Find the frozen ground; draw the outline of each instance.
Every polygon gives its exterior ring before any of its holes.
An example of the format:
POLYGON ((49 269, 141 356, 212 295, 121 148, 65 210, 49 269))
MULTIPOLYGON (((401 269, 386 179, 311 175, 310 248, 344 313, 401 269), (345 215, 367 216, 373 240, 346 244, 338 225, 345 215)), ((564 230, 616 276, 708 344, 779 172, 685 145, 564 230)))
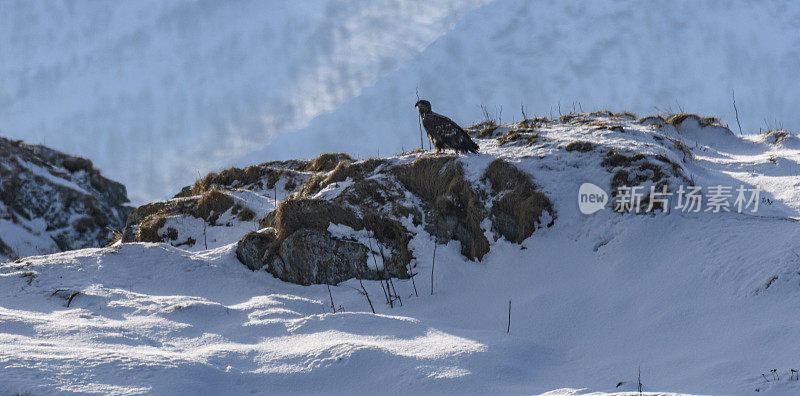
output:
MULTIPOLYGON (((189 251, 162 244, 129 244, 33 257, 0 266, 0 392, 151 394, 346 393, 479 393, 572 395, 635 391, 638 368, 645 390, 654 394, 797 394, 800 382, 789 380, 789 370, 800 366, 799 317, 794 311, 800 296, 800 243, 798 238, 800 146, 794 134, 775 144, 774 135, 739 138, 718 127, 701 128, 690 118, 678 128, 645 126, 626 118, 613 118, 625 131, 556 123, 538 128, 540 144, 498 146, 496 139, 480 139, 481 153, 462 157, 468 174, 474 176, 494 158, 503 157, 527 172, 553 203, 558 216, 553 227, 538 230, 521 245, 496 240, 481 263, 465 260, 456 241, 436 248, 435 271, 431 275, 434 247, 429 234, 418 228, 411 244, 417 261, 416 292, 411 281, 395 280, 403 306, 386 306, 379 282, 364 282, 377 312, 372 314, 356 279, 330 288, 335 306, 345 311, 332 314, 327 286, 299 286, 281 282, 265 272, 250 272, 235 258, 235 244, 214 245, 208 250, 189 251), (607 189, 612 175, 599 165, 608 147, 672 158, 698 186, 762 184, 765 198, 756 214, 719 213, 617 214, 608 209, 586 216, 577 211, 577 188, 587 180, 607 189), (564 151, 564 144, 580 139, 593 143, 594 151, 564 151), (683 141, 695 158, 685 160, 663 138, 683 141), (506 332, 509 299, 511 303, 510 333, 506 332)), ((269 200, 253 199, 269 211, 269 200)))

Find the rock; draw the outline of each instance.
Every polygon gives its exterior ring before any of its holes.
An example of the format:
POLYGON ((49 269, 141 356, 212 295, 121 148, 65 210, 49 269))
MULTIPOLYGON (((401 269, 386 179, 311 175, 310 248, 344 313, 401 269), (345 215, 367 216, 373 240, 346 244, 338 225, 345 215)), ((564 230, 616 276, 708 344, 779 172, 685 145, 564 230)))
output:
POLYGON ((254 271, 259 270, 267 264, 266 257, 271 247, 274 243, 276 239, 274 230, 269 229, 262 232, 251 232, 245 235, 237 244, 236 254, 238 259, 250 269, 254 271))
POLYGON ((121 184, 103 177, 98 169, 93 168, 90 160, 70 155, 39 145, 29 145, 22 142, 0 138, 0 222, 8 222, 10 227, 19 229, 20 233, 29 235, 22 239, 34 242, 21 246, 13 246, 7 241, 0 246, 0 259, 92 247, 99 247, 111 242, 116 235, 110 230, 121 230, 132 208, 126 204, 128 200, 125 187, 121 184), (45 226, 41 229, 30 225, 40 222, 45 226))
POLYGON ((379 279, 377 272, 368 268, 367 263, 369 248, 357 242, 341 239, 333 236, 327 231, 312 230, 306 229, 294 233, 284 240, 277 254, 268 256, 272 259, 268 271, 282 280, 304 285, 315 284, 337 284, 345 280, 358 276, 369 279, 379 279))

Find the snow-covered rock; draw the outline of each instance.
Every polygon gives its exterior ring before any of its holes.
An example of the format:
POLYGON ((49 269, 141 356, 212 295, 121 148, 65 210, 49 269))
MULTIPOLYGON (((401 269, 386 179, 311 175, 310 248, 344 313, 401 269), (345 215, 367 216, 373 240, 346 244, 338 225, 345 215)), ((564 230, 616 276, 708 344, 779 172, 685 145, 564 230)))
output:
POLYGON ((67 250, 102 246, 115 237, 112 230, 117 231, 121 229, 130 210, 125 187, 121 184, 103 177, 90 160, 70 155, 39 145, 30 145, 0 137, 0 261, 31 255, 52 253, 67 250))

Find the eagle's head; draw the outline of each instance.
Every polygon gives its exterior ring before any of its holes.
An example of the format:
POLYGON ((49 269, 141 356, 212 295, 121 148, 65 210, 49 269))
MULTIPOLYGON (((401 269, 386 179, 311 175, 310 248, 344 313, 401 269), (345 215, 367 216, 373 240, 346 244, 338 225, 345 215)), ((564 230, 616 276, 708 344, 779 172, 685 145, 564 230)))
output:
POLYGON ((429 101, 425 100, 418 100, 420 101, 416 102, 415 106, 421 114, 422 113, 426 113, 431 111, 431 105, 429 101))

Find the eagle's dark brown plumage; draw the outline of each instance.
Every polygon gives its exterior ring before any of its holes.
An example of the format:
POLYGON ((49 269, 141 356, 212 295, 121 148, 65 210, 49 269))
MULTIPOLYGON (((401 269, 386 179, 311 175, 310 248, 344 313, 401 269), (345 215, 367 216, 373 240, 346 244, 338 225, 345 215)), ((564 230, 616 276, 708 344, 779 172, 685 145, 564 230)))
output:
POLYGON ((426 100, 420 100, 415 105, 419 112, 425 130, 429 138, 438 151, 449 148, 461 153, 469 152, 474 153, 478 153, 478 146, 460 126, 445 116, 432 112, 430 103, 426 100))

